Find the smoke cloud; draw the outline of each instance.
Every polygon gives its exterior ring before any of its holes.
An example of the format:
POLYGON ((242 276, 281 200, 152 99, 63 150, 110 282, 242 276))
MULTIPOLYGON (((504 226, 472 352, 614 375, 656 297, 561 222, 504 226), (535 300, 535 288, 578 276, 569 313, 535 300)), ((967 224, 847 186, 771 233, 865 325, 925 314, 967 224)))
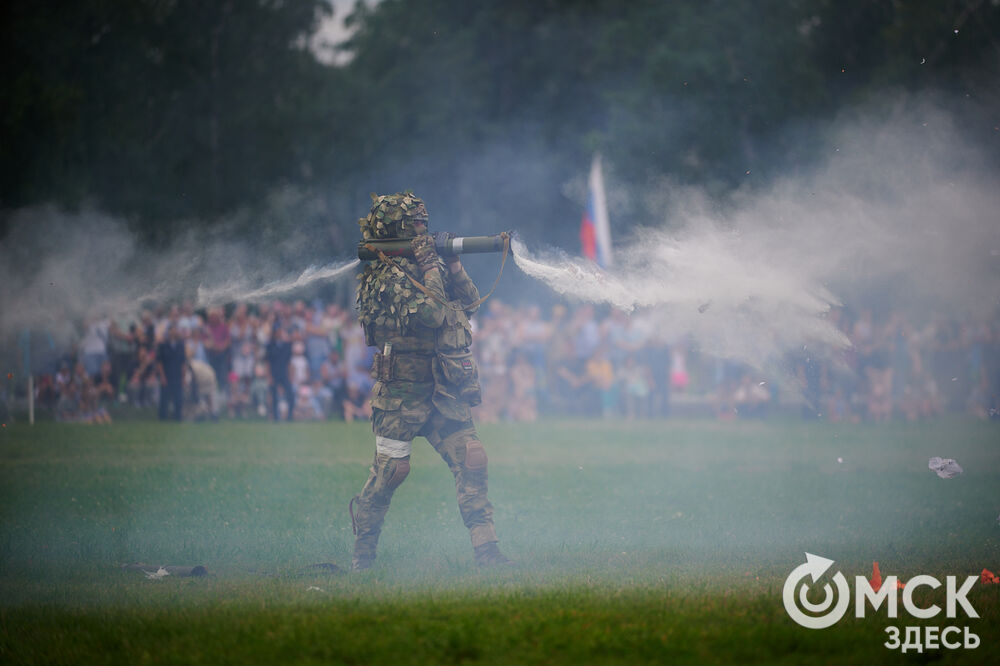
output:
MULTIPOLYGON (((613 223, 625 201, 648 225, 626 234, 616 233, 616 268, 606 272, 568 254, 515 242, 515 259, 524 273, 568 297, 651 314, 660 333, 671 340, 688 335, 702 351, 763 367, 788 350, 843 347, 849 343, 825 314, 838 304, 908 310, 926 318, 929 313, 967 317, 992 314, 1000 292, 1000 194, 988 153, 965 139, 969 129, 956 127, 951 115, 930 101, 907 99, 891 110, 860 110, 819 132, 827 137, 823 157, 812 165, 797 164, 789 175, 769 178, 769 186, 745 187, 723 198, 709 196, 705 190, 665 181, 642 185, 609 181, 613 223)), ((330 252, 315 236, 296 234, 303 212, 329 224, 329 213, 287 195, 253 226, 254 243, 233 222, 191 231, 165 249, 151 250, 142 244, 123 221, 92 211, 71 214, 42 206, 13 213, 9 234, 0 243, 0 326, 4 333, 38 327, 69 338, 74 320, 101 314, 134 314, 145 302, 189 299, 201 306, 302 294, 308 287, 334 283, 353 273, 358 261, 318 262, 303 271, 301 266, 330 252)), ((522 178, 508 182, 508 189, 529 192, 550 165, 529 159, 522 178)), ((520 209, 496 212, 503 219, 532 219, 520 209)))
POLYGON ((894 308, 927 317, 929 312, 947 316, 990 316, 1000 295, 1000 193, 995 186, 996 176, 982 152, 964 141, 948 114, 925 102, 898 107, 889 113, 843 120, 830 131, 825 158, 820 165, 780 179, 764 190, 741 189, 723 202, 711 200, 703 190, 662 183, 649 189, 645 208, 660 212, 659 225, 640 230, 616 246, 614 269, 603 271, 584 260, 556 252, 539 252, 515 244, 515 257, 522 270, 562 294, 627 310, 644 307, 654 312, 659 331, 670 337, 689 335, 705 351, 762 367, 784 352, 819 343, 821 347, 844 347, 850 343, 824 314, 844 301, 857 307, 894 308))
POLYGON ((291 233, 279 235, 279 242, 254 243, 241 239, 236 220, 224 222, 213 229, 197 229, 181 236, 165 248, 151 249, 121 220, 93 211, 69 213, 50 207, 37 207, 14 212, 10 232, 0 243, 0 333, 8 334, 27 329, 46 330, 62 345, 74 337, 76 322, 88 317, 135 315, 148 304, 189 300, 199 306, 221 305, 234 300, 260 300, 305 292, 307 288, 353 274, 357 259, 310 267, 290 275, 286 267, 318 254, 315 239, 291 233))

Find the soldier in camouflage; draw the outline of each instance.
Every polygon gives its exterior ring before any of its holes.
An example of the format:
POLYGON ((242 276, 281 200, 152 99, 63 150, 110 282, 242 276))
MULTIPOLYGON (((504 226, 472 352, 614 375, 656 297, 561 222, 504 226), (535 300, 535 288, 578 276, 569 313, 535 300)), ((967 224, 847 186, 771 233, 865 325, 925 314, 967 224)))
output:
POLYGON ((511 563, 498 548, 487 490, 487 455, 473 424, 470 408, 482 402, 477 369, 469 348, 472 336, 468 317, 478 305, 478 290, 455 255, 443 263, 427 230, 428 215, 423 201, 408 192, 394 195, 372 196, 373 202, 369 215, 359 221, 364 240, 410 237, 414 258, 384 257, 370 263, 359 276, 357 305, 367 344, 377 348, 373 370, 372 419, 377 449, 367 482, 351 503, 352 524, 356 538, 351 569, 362 570, 372 567, 382 525, 393 494, 409 473, 412 439, 423 435, 447 463, 454 476, 460 512, 470 535, 477 565, 493 566, 511 563))

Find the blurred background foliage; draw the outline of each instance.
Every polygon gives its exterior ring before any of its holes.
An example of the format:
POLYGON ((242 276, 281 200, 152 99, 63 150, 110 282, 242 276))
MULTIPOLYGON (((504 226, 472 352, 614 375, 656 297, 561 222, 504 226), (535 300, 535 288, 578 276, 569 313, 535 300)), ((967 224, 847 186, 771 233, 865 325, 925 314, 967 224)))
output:
POLYGON ((311 240, 316 255, 349 256, 357 235, 356 221, 368 208, 368 192, 412 188, 427 200, 434 226, 468 234, 516 228, 527 238, 574 249, 592 152, 603 152, 612 184, 627 193, 611 200, 616 232, 645 222, 651 211, 630 194, 664 179, 703 187, 716 194, 759 185, 814 159, 824 140, 819 128, 850 108, 929 89, 949 100, 976 141, 999 144, 1000 4, 997 0, 761 0, 757 2, 698 0, 616 2, 611 0, 390 0, 344 9, 350 36, 336 65, 319 62, 309 44, 334 8, 324 0, 8 0, 2 6, 0 130, 0 234, 6 231, 17 208, 45 203, 71 210, 89 206, 122 218, 154 248, 191 229, 220 225, 266 245, 293 233, 311 240))

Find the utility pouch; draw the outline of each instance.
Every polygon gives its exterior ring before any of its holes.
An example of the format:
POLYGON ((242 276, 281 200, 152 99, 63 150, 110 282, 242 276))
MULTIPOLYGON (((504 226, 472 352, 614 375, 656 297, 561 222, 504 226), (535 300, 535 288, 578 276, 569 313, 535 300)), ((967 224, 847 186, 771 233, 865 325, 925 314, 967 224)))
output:
POLYGON ((381 352, 375 352, 374 357, 372 371, 373 378, 380 381, 389 381, 393 379, 392 364, 393 356, 391 353, 387 355, 381 352))
POLYGON ((455 309, 458 305, 458 301, 451 301, 445 311, 445 318, 443 324, 438 330, 436 340, 436 346, 438 350, 445 350, 450 353, 454 350, 462 350, 467 348, 472 344, 471 325, 465 313, 460 309, 455 309))
POLYGON ((438 350, 436 360, 436 380, 439 386, 438 388, 451 397, 456 397, 470 406, 479 405, 482 401, 481 388, 477 366, 471 351, 442 351, 438 350))

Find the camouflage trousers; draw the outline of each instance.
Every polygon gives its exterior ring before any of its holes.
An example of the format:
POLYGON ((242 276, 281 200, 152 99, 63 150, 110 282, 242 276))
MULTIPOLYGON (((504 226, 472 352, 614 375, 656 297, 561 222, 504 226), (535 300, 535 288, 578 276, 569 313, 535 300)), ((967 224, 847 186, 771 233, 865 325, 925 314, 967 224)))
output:
POLYGON ((469 532, 473 548, 497 540, 493 523, 493 508, 487 497, 487 455, 471 420, 459 421, 447 419, 428 401, 417 406, 388 410, 373 407, 373 428, 376 435, 376 452, 369 476, 362 490, 352 501, 352 524, 355 533, 354 564, 374 560, 380 532, 394 492, 402 484, 410 470, 410 444, 415 436, 424 436, 448 465, 454 477, 460 513, 469 532))

